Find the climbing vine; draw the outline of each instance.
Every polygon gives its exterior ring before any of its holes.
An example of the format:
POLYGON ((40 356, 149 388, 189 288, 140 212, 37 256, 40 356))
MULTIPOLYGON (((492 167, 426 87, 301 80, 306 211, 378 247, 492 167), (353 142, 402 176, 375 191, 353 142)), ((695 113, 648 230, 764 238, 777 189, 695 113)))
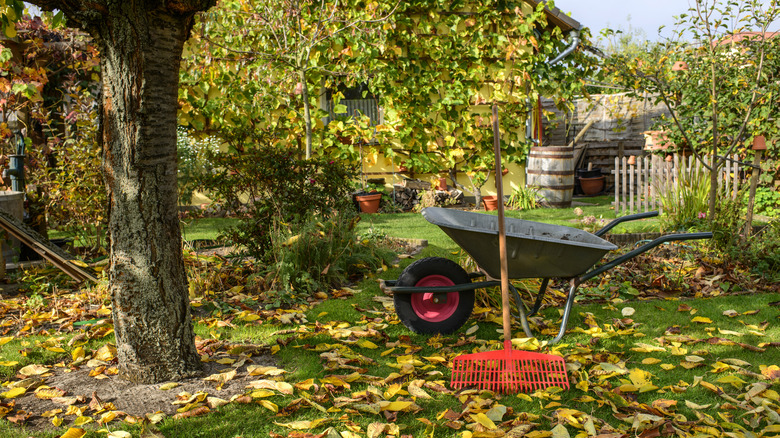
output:
MULTIPOLYGON (((508 161, 522 161, 530 145, 526 139, 525 124, 529 107, 540 95, 557 97, 559 104, 583 92, 584 78, 593 72, 596 61, 580 48, 558 65, 547 64, 566 47, 568 40, 561 29, 549 23, 543 6, 532 8, 522 1, 452 1, 426 0, 398 2, 387 0, 364 3, 361 9, 349 1, 308 2, 283 2, 287 24, 267 18, 265 1, 226 1, 203 18, 200 27, 185 54, 185 68, 182 77, 180 122, 200 130, 211 130, 231 140, 239 151, 250 139, 272 138, 276 145, 302 149, 306 131, 304 102, 318 109, 326 90, 331 89, 333 99, 338 103, 340 85, 364 84, 384 110, 384 124, 375 128, 379 140, 366 147, 390 156, 401 154, 415 171, 428 172, 458 168, 483 181, 492 159, 491 122, 485 111, 493 103, 499 103, 504 152, 508 161), (278 35, 297 31, 300 38, 291 40, 290 51, 280 53, 278 35), (304 45, 301 41, 314 41, 311 32, 322 28, 316 45, 304 45), (342 19, 329 21, 332 27, 324 26, 323 11, 342 19), (305 57, 306 80, 295 74, 305 57), (359 23, 344 31, 337 31, 346 23, 359 23)), ((324 129, 325 110, 312 110, 314 153, 341 158, 356 158, 356 136, 344 135, 344 130, 354 130, 347 121, 324 129)), ((589 35, 585 30, 580 36, 586 44, 589 35)))

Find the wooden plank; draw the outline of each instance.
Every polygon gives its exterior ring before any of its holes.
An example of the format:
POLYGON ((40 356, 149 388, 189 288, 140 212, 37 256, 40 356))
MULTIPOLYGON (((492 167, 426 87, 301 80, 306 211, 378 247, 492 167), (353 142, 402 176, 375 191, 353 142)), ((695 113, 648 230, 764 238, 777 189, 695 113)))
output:
POLYGON ((627 164, 627 159, 624 155, 621 159, 621 167, 623 170, 621 177, 622 177, 622 193, 623 199, 622 206, 624 211, 626 210, 627 190, 627 175, 625 171, 627 164))
POLYGON ((620 191, 619 176, 619 159, 615 157, 614 164, 614 169, 612 172, 615 181, 614 188, 614 207, 616 214, 621 212, 620 206, 619 189, 620 191))
POLYGON ((35 231, 4 211, 0 211, 0 227, 35 251, 48 261, 77 281, 90 280, 97 283, 97 278, 91 273, 75 264, 76 258, 55 245, 35 231))
MULTIPOLYGON (((731 194, 732 199, 737 199, 737 195, 739 191, 739 178, 740 166, 738 162, 735 162, 734 171, 734 190, 732 196, 731 194)), ((735 160, 739 157, 735 153, 733 156, 735 160)))

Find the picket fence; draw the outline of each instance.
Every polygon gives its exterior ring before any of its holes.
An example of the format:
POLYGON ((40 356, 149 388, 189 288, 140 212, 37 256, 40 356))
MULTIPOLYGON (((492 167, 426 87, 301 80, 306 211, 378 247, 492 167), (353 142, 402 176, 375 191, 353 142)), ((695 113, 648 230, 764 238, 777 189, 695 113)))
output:
MULTIPOLYGON (((678 155, 673 155, 671 160, 667 161, 662 157, 655 155, 649 156, 634 156, 635 164, 629 164, 629 157, 615 158, 615 168, 612 172, 615 176, 614 188, 615 192, 614 209, 620 213, 628 213, 643 212, 662 209, 659 193, 666 188, 673 188, 678 186, 679 166, 685 166, 686 171, 704 171, 704 165, 693 156, 686 157, 678 155)), ((722 195, 736 198, 740 182, 740 166, 735 155, 727 160, 721 169, 719 181, 719 189, 722 195)))

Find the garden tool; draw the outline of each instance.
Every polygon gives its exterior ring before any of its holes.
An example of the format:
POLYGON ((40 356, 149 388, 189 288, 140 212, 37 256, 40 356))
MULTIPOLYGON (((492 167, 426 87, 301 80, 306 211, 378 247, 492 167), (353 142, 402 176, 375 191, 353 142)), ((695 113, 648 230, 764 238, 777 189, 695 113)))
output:
MULTIPOLYGON (((505 393, 523 391, 527 392, 552 386, 569 387, 564 360, 559 356, 512 349, 510 297, 503 198, 503 183, 501 179, 501 168, 500 138, 497 106, 494 104, 492 109, 494 141, 495 169, 498 204, 498 233, 502 304, 502 317, 504 340, 504 349, 500 350, 462 355, 453 359, 451 386, 455 388, 474 386, 478 388, 505 393)), ((524 312, 522 306, 518 304, 518 312, 524 312)))

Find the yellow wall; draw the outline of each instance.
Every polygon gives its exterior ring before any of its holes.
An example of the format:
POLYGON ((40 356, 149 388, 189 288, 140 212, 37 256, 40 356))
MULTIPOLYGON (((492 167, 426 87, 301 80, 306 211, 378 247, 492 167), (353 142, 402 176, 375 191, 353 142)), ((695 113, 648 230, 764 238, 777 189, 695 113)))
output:
MULTIPOLYGON (((447 184, 452 185, 447 169, 442 169, 441 174, 422 174, 407 172, 401 172, 399 168, 402 158, 390 159, 381 154, 371 155, 365 159, 362 171, 365 179, 372 179, 385 178, 386 193, 392 191, 394 184, 400 184, 405 177, 435 183, 438 178, 442 176, 447 178, 447 184)), ((502 179, 505 195, 509 196, 515 188, 525 187, 525 166, 511 163, 503 165, 510 171, 502 179)), ((483 186, 481 191, 482 195, 496 195, 495 177, 492 173, 489 181, 483 186)), ((458 182, 468 189, 472 189, 468 177, 460 171, 457 176, 458 182)), ((473 196, 470 192, 465 192, 465 196, 473 196)))

